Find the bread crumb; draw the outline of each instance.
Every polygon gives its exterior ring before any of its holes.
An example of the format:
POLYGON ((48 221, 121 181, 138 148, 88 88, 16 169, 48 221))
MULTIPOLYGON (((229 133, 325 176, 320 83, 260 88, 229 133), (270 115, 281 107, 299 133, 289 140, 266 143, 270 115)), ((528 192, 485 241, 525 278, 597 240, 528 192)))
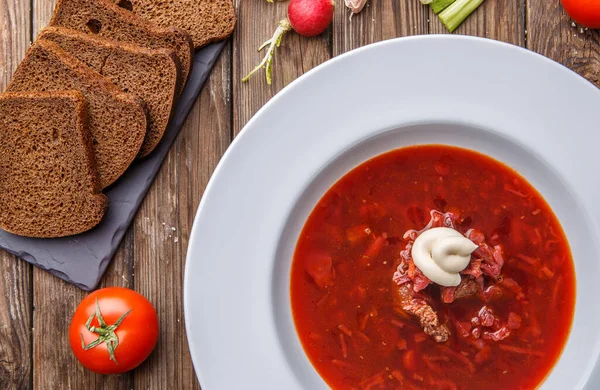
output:
POLYGON ((177 243, 178 241, 178 237, 174 237, 174 242, 177 243))

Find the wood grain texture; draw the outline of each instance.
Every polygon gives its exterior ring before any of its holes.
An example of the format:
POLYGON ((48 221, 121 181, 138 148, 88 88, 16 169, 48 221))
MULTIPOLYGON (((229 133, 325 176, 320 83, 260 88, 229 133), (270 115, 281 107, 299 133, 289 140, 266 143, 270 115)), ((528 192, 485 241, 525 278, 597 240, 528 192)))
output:
MULTIPOLYGON (((459 34, 476 36, 498 40, 521 46, 525 45, 525 0, 487 0, 464 22, 458 27, 454 34, 459 34)), ((430 29, 430 33, 435 33, 448 34, 447 30, 433 11, 429 10, 430 29)))
POLYGON ((190 357, 184 324, 183 301, 183 285, 185 257, 192 224, 202 193, 216 165, 230 143, 231 125, 230 65, 231 61, 231 44, 228 44, 215 66, 175 143, 172 147, 134 222, 136 250, 134 254, 135 264, 135 289, 149 299, 157 309, 161 331, 157 347, 148 360, 134 372, 134 389, 153 389, 168 386, 177 389, 199 388, 190 357))
MULTIPOLYGON (((42 270, 35 268, 33 274, 33 302, 34 306, 33 325, 33 348, 34 362, 33 384, 36 389, 62 388, 83 389, 131 389, 133 376, 129 373, 116 376, 108 376, 98 375, 84 368, 76 359, 68 346, 68 331, 70 319, 78 304, 87 294, 75 286, 66 283, 42 270)), ((101 283, 100 287, 110 286, 133 287, 133 231, 130 227, 101 283)), ((33 38, 49 23, 54 8, 55 0, 33 0, 33 38)))
MULTIPOLYGON (((95 375, 81 366, 66 345, 69 321, 77 305, 87 293, 4 253, 0 255, 0 389, 63 389, 112 389, 199 388, 189 355, 183 317, 183 283, 185 256, 194 215, 209 178, 232 139, 255 113, 279 91, 302 74, 332 57, 377 41, 410 35, 447 32, 437 17, 417 0, 369 0, 363 12, 351 18, 342 0, 337 0, 333 26, 323 35, 313 38, 303 38, 292 32, 284 37, 273 64, 273 85, 267 85, 263 73, 256 74, 247 84, 240 81, 264 56, 255 49, 273 34, 279 20, 286 16, 287 2, 271 4, 263 0, 234 0, 239 23, 233 37, 222 54, 159 173, 100 286, 122 286, 132 288, 146 296, 157 308, 161 329, 159 343, 150 358, 132 373, 115 376, 95 375)), ((600 86, 600 33, 574 27, 557 0, 488 0, 455 32, 500 40, 527 47, 566 65, 600 86)), ((33 38, 48 23, 56 0, 0 0, 0 91, 4 88, 33 38)))
POLYGON ((41 30, 47 26, 52 16, 56 2, 58 0, 31 0, 33 5, 32 13, 33 17, 33 31, 32 29, 33 35, 32 39, 35 40, 41 30))
POLYGON ((249 1, 236 0, 235 4, 238 17, 238 23, 234 32, 232 84, 233 88, 233 127, 236 135, 252 116, 272 97, 284 87, 302 74, 330 58, 330 31, 313 38, 303 38, 293 32, 287 33, 282 40, 281 47, 277 48, 273 63, 272 84, 267 86, 264 71, 257 73, 245 84, 240 80, 262 60, 265 52, 257 52, 257 48, 272 36, 277 26, 277 22, 285 18, 287 14, 287 2, 281 2, 269 3, 264 0, 249 1))
POLYGON ((398 37, 428 33, 427 16, 428 7, 423 6, 419 1, 375 0, 368 0, 367 4, 361 13, 352 16, 347 8, 343 6, 336 7, 334 19, 333 36, 333 55, 335 56, 368 44, 398 37))
MULTIPOLYGON (((0 389, 27 389, 32 388, 32 346, 31 342, 32 310, 32 266, 4 252, 0 252, 0 389)), ((30 0, 0 0, 0 91, 4 91, 12 75, 30 44, 31 36, 30 0)))
MULTIPOLYGON (((34 384, 35 390, 67 388, 74 389, 132 389, 132 374, 128 373, 116 376, 98 375, 86 369, 78 362, 68 346, 68 332, 70 320, 79 302, 88 294, 84 291, 57 278, 42 270, 34 268, 34 314, 33 318, 34 384)), ((110 286, 133 287, 132 263, 133 241, 132 229, 129 229, 103 279, 100 287, 110 286)))
POLYGON ((600 30, 587 30, 575 25, 561 7, 558 0, 528 0, 526 13, 527 35, 527 47, 568 67, 586 78, 597 86, 600 86, 600 30))
POLYGON ((0 254, 0 389, 27 389, 32 388, 31 320, 32 310, 31 301, 32 297, 31 284, 31 266, 26 263, 6 254, 0 254))

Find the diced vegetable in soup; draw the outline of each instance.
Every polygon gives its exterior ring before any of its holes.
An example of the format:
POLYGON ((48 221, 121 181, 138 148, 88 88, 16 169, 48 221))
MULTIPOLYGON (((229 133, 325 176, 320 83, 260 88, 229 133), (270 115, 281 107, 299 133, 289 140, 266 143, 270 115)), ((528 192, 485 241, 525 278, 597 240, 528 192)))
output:
POLYGON ((575 307, 575 273, 568 243, 557 218, 539 193, 516 172, 489 157, 465 149, 439 145, 427 145, 400 149, 375 157, 349 172, 324 195, 308 218, 297 244, 291 271, 291 304, 297 332, 311 363, 330 387, 338 389, 532 389, 541 384, 558 359, 568 337, 575 307))

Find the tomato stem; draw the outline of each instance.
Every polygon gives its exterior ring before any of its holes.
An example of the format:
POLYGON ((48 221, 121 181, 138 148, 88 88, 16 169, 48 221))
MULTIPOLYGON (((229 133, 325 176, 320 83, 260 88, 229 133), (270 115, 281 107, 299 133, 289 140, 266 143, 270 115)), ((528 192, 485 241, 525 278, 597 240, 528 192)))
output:
POLYGON ((280 21, 278 26, 272 38, 263 43, 258 50, 259 52, 268 46, 267 53, 263 59, 247 76, 242 79, 242 82, 246 82, 252 75, 264 67, 265 69, 267 84, 271 84, 272 62, 275 49, 280 46, 282 39, 286 32, 292 30, 292 26, 287 18, 280 21))
POLYGON ((106 342, 107 347, 111 360, 118 364, 114 353, 119 343, 119 339, 115 332, 126 316, 130 313, 132 309, 130 309, 119 317, 115 323, 111 325, 107 325, 107 324, 102 316, 99 306, 98 299, 96 299, 96 305, 95 312, 90 316, 86 322, 85 327, 91 332, 99 335, 99 337, 95 340, 86 345, 83 338, 83 333, 79 333, 83 350, 88 350, 97 346, 104 342, 106 342), (99 327, 91 326, 94 316, 98 318, 99 327))

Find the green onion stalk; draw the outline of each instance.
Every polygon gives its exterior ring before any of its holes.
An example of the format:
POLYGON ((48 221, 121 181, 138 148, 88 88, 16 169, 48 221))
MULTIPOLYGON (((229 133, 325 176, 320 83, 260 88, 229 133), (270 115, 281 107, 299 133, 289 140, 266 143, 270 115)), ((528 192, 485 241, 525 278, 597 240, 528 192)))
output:
POLYGON ((429 4, 434 12, 436 13, 449 32, 453 32, 470 14, 482 4, 484 0, 420 0, 424 4, 429 4))
POLYGON ((456 1, 457 0, 432 0, 430 4, 431 7, 435 14, 438 14, 446 8, 456 1))
POLYGON ((457 0, 450 5, 438 14, 439 18, 449 31, 452 32, 476 9, 482 4, 484 0, 457 0))

